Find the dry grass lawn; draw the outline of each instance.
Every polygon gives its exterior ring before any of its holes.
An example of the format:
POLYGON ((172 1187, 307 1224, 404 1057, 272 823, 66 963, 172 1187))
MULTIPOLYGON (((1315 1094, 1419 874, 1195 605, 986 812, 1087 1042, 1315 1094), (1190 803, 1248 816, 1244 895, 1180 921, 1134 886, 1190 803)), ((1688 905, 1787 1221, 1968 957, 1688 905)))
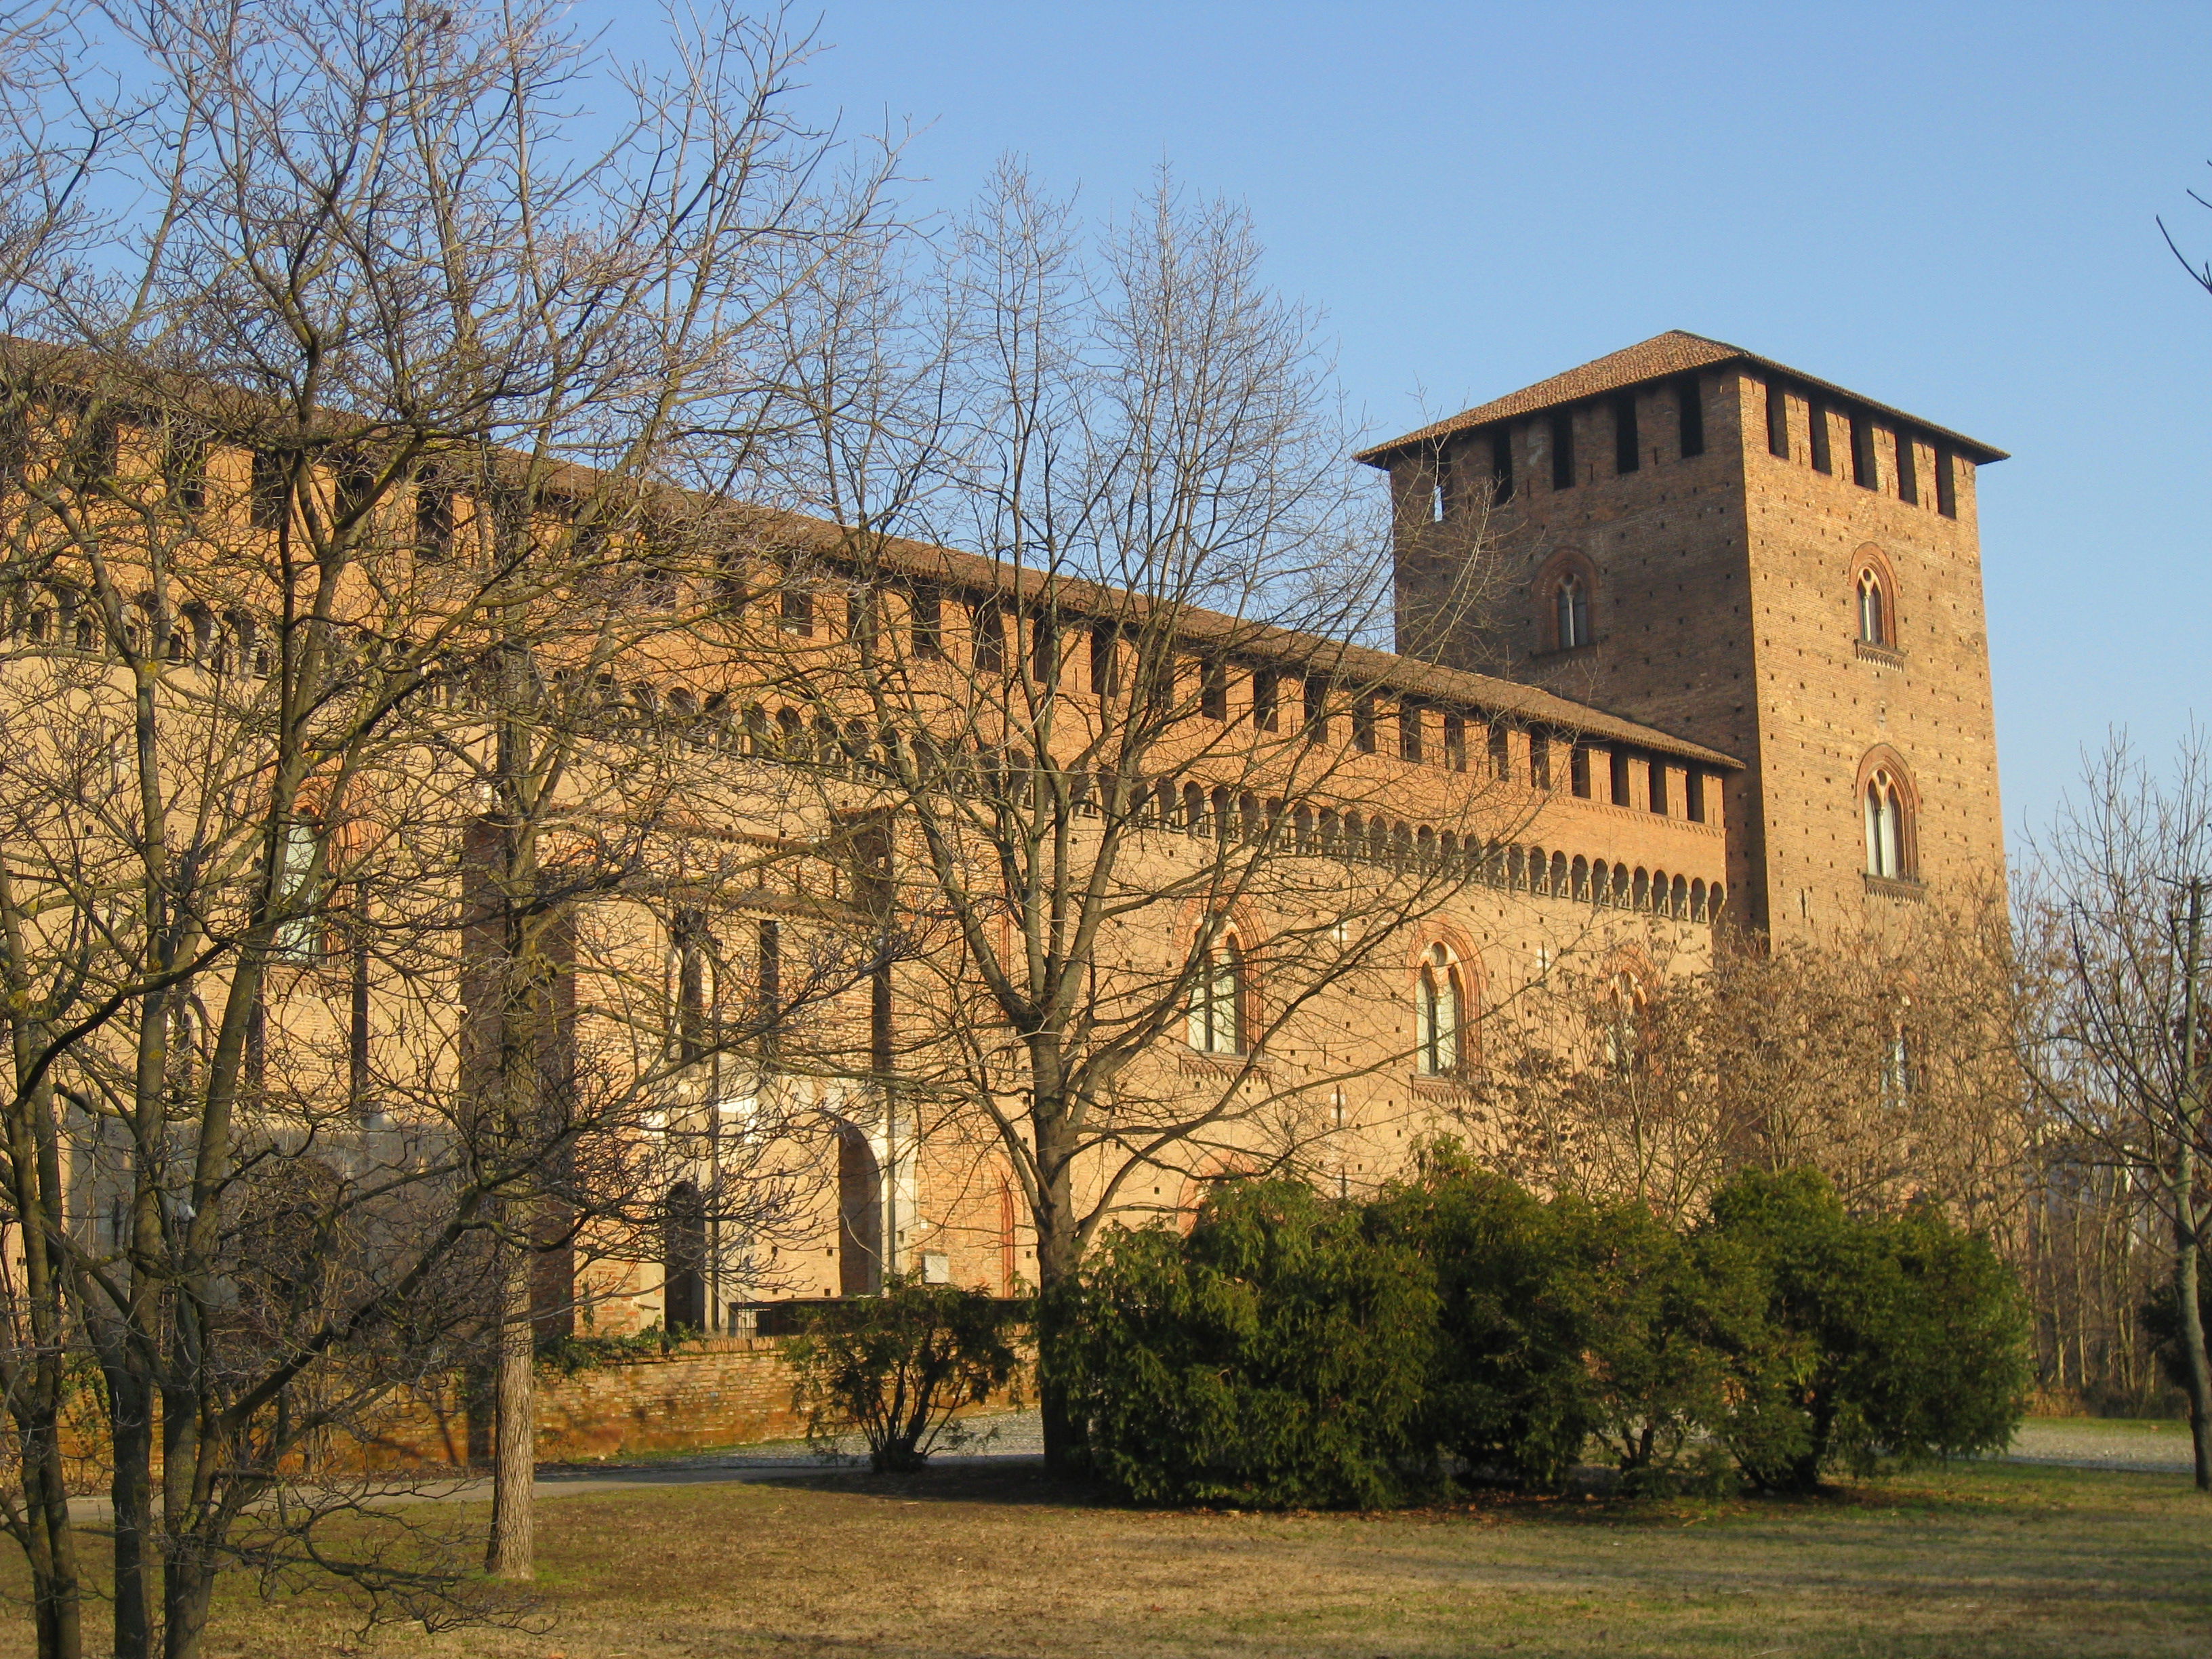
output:
MULTIPOLYGON (((224 1595, 212 1656, 386 1655, 427 1659, 659 1659, 662 1656, 950 1659, 952 1656, 1297 1655, 1345 1659, 1449 1655, 1852 1656, 2203 1656, 2212 1650, 2212 1503, 2170 1476, 1985 1465, 1954 1473, 1893 1476, 1806 1502, 1492 1502, 1449 1510, 1376 1516, 1156 1513, 1099 1504, 1022 1468, 893 1480, 828 1474, 780 1484, 721 1484, 563 1497, 540 1508, 544 1604, 532 1630, 380 1630, 365 1641, 337 1597, 312 1593, 264 1605, 241 1583, 224 1595)), ((19 1620, 0 1651, 29 1651, 19 1620)))

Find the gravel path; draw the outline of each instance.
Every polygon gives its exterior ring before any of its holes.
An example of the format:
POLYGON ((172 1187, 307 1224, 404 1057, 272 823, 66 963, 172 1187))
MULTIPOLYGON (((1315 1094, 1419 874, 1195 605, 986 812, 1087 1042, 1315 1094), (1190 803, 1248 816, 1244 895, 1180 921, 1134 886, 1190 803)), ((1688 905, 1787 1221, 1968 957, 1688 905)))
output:
POLYGON ((2188 1425, 2183 1422, 2092 1419, 2034 1419, 2022 1425, 2006 1461, 2100 1469, 2156 1473, 2191 1472, 2194 1464, 2188 1425))

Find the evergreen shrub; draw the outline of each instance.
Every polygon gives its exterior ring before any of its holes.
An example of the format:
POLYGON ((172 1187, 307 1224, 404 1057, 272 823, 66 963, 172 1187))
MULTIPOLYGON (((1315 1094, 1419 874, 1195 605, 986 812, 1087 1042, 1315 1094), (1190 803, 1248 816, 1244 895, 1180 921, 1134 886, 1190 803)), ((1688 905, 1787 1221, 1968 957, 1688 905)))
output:
POLYGON ((1249 1181, 1220 1186, 1204 1204, 1187 1237, 1161 1227, 1109 1233, 1085 1262, 1056 1348, 1092 1469, 1109 1485, 1137 1501, 1263 1507, 1380 1505, 1404 1496, 1417 1448, 1416 1428, 1429 1376, 1437 1304, 1430 1272, 1412 1247, 1370 1234, 1358 1206, 1322 1197, 1298 1181, 1249 1181))

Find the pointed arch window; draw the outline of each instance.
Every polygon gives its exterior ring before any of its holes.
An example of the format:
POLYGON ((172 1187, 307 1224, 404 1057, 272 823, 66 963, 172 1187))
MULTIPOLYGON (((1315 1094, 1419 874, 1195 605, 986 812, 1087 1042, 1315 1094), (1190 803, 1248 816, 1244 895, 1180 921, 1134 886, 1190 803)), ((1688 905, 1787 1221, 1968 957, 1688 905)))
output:
POLYGON ((1188 1002, 1187 1039, 1191 1048, 1201 1053, 1229 1054, 1244 1052, 1246 997, 1245 965, 1240 945, 1234 934, 1226 934, 1201 951, 1188 1002))
POLYGON ((1432 946, 1422 961, 1415 988, 1416 1068, 1422 1076, 1450 1077, 1461 1072, 1464 1060, 1463 1032, 1465 1000, 1461 974, 1448 949, 1441 944, 1432 946))
POLYGON ((1877 768, 1867 780, 1863 799, 1867 875, 1881 878, 1911 879, 1911 830, 1907 796, 1899 780, 1887 767, 1877 768))
POLYGON ((1554 619, 1559 649, 1565 650, 1591 643, 1588 589, 1579 573, 1570 569, 1559 578, 1553 599, 1554 619))
POLYGON ((1864 643, 1881 647, 1891 646, 1885 593, 1881 575, 1869 566, 1860 572, 1856 586, 1859 639, 1864 643))

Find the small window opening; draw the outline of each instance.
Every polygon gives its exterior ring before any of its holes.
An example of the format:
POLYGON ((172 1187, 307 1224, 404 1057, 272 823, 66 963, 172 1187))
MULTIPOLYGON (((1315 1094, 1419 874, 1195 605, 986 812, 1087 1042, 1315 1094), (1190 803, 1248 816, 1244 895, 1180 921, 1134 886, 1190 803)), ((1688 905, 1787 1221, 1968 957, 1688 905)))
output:
POLYGON ((1510 780, 1511 775, 1509 730, 1503 721, 1491 723, 1488 730, 1487 748, 1493 777, 1501 780, 1510 780))
POLYGON ((1878 769, 1867 783, 1863 804, 1867 874, 1878 878, 1899 879, 1907 878, 1910 845, 1903 791, 1887 769, 1878 769))
POLYGON ((1090 632, 1090 684, 1092 694, 1100 696, 1117 696, 1120 690, 1119 629, 1112 623, 1100 623, 1093 626, 1090 632))
POLYGON ((1871 568, 1862 571, 1857 582, 1859 636, 1863 641, 1871 645, 1886 646, 1889 644, 1884 596, 1879 576, 1871 568))
POLYGON ((1329 726, 1328 710, 1328 683, 1319 677, 1309 676, 1304 678, 1303 687, 1303 710, 1304 725, 1310 735, 1318 740, 1327 740, 1329 726))
POLYGON ((1272 732, 1279 729, 1279 673, 1274 669, 1258 669, 1250 676, 1254 723, 1258 729, 1272 732))
POLYGON ((1705 793, 1705 774, 1693 767, 1686 772, 1684 789, 1686 817, 1691 822, 1701 823, 1706 822, 1705 793))
POLYGON ((206 506, 210 443, 204 434, 185 428, 172 428, 164 447, 162 465, 165 487, 173 505, 184 513, 198 513, 206 506))
POLYGON ((1937 510, 1943 517, 1957 518, 1955 460, 1951 450, 1939 447, 1936 453, 1936 471, 1937 510))
POLYGON ((1227 666, 1218 659, 1207 659, 1201 662, 1200 668, 1200 712, 1204 718, 1225 721, 1228 713, 1227 666))
POLYGON ((1502 427, 1494 430, 1490 438, 1493 501, 1501 504, 1510 501, 1514 496, 1515 483, 1511 428, 1502 427))
POLYGON ((1863 414, 1854 413, 1849 417, 1854 483, 1863 488, 1874 490, 1879 489, 1879 477, 1875 453, 1873 422, 1863 414))
POLYGON ((1830 445, 1829 414, 1826 407, 1815 398, 1808 403, 1808 416, 1811 464, 1815 471, 1832 475, 1833 469, 1830 445))
POLYGON ((1559 649, 1566 650, 1590 644, 1591 635, 1587 591, 1578 574, 1571 570, 1561 577, 1554 597, 1554 622, 1559 649))
POLYGON ((1570 750, 1570 782, 1571 793, 1577 798, 1589 799, 1592 794, 1590 754, 1587 746, 1577 742, 1570 750))
POLYGON ((813 593, 808 589, 786 585, 781 592, 780 625, 783 631, 802 637, 811 637, 814 630, 814 613, 813 593))
POLYGON ((1676 387, 1678 403, 1680 451, 1681 457, 1686 459, 1703 455, 1705 447, 1701 381, 1695 374, 1682 377, 1676 387))
POLYGON ((1187 1040, 1193 1049, 1206 1054, 1235 1054, 1243 1052, 1243 962, 1237 941, 1231 936, 1200 951, 1188 1002, 1187 1040))
POLYGON ((1900 500, 1909 504, 1918 504, 1919 497, 1915 437, 1908 430, 1899 428, 1893 434, 1898 494, 1900 500))
POLYGON ((1447 713, 1443 718, 1443 725, 1445 766, 1452 771, 1464 771, 1467 768, 1466 718, 1457 713, 1447 713))
POLYGON ((1632 392, 1616 397, 1612 403, 1615 443, 1615 468, 1617 476, 1637 471, 1640 464, 1637 402, 1632 392))
POLYGON ((978 673, 1004 673, 1006 666, 1006 645, 1004 614, 995 604, 986 602, 975 605, 971 611, 972 664, 978 673))
POLYGON ((416 553, 418 559, 440 562, 451 557, 453 545, 454 520, 453 491, 439 486, 434 481, 427 479, 417 482, 416 495, 416 553))
POLYGON ((1626 753, 1618 749, 1610 752, 1609 777, 1609 796, 1612 804, 1624 806, 1631 805, 1630 761, 1626 753))
POLYGON ((1573 450, 1574 428, 1572 411, 1565 410, 1553 412, 1549 421, 1553 489, 1560 490, 1571 487, 1575 481, 1575 460, 1573 450))
POLYGON ((1409 702, 1401 703, 1398 714, 1400 758, 1409 763, 1420 763, 1425 758, 1424 710, 1417 704, 1409 702))
POLYGON ((1447 1078, 1459 1071, 1462 1061, 1462 1003, 1458 973, 1446 949, 1439 944, 1425 956, 1416 985, 1416 1064, 1421 1075, 1447 1078))
POLYGON ((281 452, 258 449, 252 453, 250 517, 254 528, 267 530, 281 529, 286 521, 289 495, 289 458, 281 452))
POLYGON ((1042 688, 1056 687, 1059 677, 1059 637, 1057 623, 1049 617, 1041 615, 1031 617, 1030 660, 1033 679, 1042 688))
POLYGON ((944 644, 941 597, 933 591, 922 590, 914 592, 909 605, 909 626, 912 652, 917 659, 943 659, 944 644))
POLYGON ((1654 815, 1667 816, 1669 810, 1668 780, 1668 769, 1664 763, 1654 757, 1648 764, 1649 809, 1654 815))
POLYGON ((1449 520, 1454 504, 1453 458, 1448 450, 1439 447, 1431 460, 1431 516, 1432 522, 1442 523, 1449 520))
POLYGON ((1532 732, 1529 741, 1530 770, 1530 785, 1538 790, 1549 791, 1553 787, 1551 759, 1552 743, 1548 734, 1532 732))
POLYGON ((1352 712, 1352 735, 1355 747, 1359 752, 1371 754, 1376 750, 1376 726, 1375 701, 1372 695, 1360 696, 1355 702, 1352 712))
POLYGON ((1786 393, 1778 381, 1768 381, 1765 386, 1765 405, 1767 439, 1771 455, 1787 459, 1790 454, 1786 393))

